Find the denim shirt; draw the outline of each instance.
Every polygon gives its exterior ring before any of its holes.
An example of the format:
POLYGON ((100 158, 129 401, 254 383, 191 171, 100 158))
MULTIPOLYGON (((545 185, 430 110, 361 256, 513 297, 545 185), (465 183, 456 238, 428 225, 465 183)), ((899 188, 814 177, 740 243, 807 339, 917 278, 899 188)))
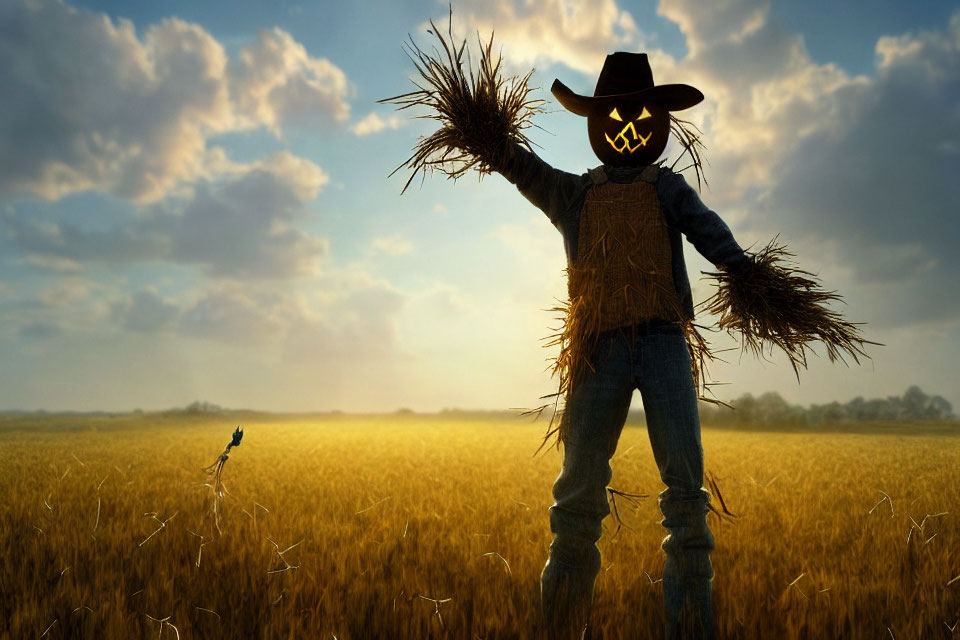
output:
MULTIPOLYGON (((514 144, 495 169, 510 181, 535 206, 543 211, 563 236, 568 264, 574 264, 577 258, 580 215, 587 192, 593 185, 608 181, 623 184, 635 182, 648 167, 618 167, 602 166, 581 175, 577 175, 553 168, 532 152, 514 144)), ((685 236, 704 257, 716 266, 736 269, 748 259, 726 224, 717 214, 705 206, 694 189, 688 185, 682 175, 660 165, 656 178, 657 195, 669 230, 674 284, 683 309, 691 320, 694 316, 692 293, 683 255, 681 234, 685 236)))

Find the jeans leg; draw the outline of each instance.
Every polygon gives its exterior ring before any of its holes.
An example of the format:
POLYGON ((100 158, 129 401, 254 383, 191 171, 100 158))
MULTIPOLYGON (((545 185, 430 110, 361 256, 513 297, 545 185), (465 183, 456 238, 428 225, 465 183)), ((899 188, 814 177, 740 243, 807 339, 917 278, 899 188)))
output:
POLYGON ((693 382, 686 343, 681 335, 652 335, 645 340, 638 382, 642 395, 649 435, 662 480, 668 488, 659 495, 659 504, 664 518, 662 523, 668 534, 662 544, 666 556, 663 577, 667 640, 713 638, 713 617, 711 591, 713 574, 710 553, 714 547, 714 540, 706 521, 710 494, 702 488, 703 460, 696 392, 693 382))
POLYGON ((712 580, 714 574, 710 557, 714 544, 714 539, 706 523, 706 515, 708 511, 709 493, 702 489, 698 494, 677 495, 669 487, 659 495, 659 504, 664 518, 662 523, 668 534, 661 545, 666 555, 663 573, 663 585, 667 640, 706 640, 713 637, 712 580))
POLYGON ((602 533, 602 521, 609 513, 606 490, 612 476, 609 461, 613 454, 628 411, 633 388, 625 344, 598 349, 599 358, 595 358, 596 371, 587 373, 571 394, 564 411, 565 440, 562 470, 553 487, 554 504, 550 509, 551 530, 554 535, 548 560, 541 576, 541 591, 543 612, 549 635, 558 638, 578 637, 588 620, 595 579, 601 565, 600 552, 596 545, 602 533))

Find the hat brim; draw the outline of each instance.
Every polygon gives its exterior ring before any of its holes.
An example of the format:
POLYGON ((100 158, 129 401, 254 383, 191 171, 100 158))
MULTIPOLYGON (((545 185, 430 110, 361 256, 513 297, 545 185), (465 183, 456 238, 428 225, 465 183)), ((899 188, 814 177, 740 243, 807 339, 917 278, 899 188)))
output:
POLYGON ((675 84, 659 85, 635 92, 601 96, 586 96, 575 93, 559 80, 555 80, 551 88, 551 92, 563 107, 575 114, 586 117, 594 113, 608 110, 619 103, 644 100, 654 102, 670 111, 677 111, 689 108, 704 100, 703 94, 694 87, 683 84, 675 84))

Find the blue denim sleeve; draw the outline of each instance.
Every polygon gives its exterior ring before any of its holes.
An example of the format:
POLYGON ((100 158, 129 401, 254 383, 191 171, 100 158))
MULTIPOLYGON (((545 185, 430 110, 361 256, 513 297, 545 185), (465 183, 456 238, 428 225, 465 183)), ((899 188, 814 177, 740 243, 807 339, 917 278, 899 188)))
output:
POLYGON ((695 190, 687 184, 683 176, 667 169, 662 169, 657 186, 662 208, 668 225, 673 226, 686 236, 700 254, 715 265, 736 268, 744 264, 748 259, 725 222, 702 202, 695 190))
POLYGON ((535 206, 545 213, 554 225, 562 230, 567 227, 571 217, 579 213, 574 205, 582 198, 589 184, 589 178, 583 175, 577 175, 553 168, 534 153, 514 143, 495 169, 509 181, 535 206))

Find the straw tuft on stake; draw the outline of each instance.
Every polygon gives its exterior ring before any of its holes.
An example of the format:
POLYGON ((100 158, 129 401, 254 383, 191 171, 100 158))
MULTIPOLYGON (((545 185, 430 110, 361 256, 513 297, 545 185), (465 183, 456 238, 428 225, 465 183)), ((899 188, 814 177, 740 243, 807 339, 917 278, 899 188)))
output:
POLYGON ((418 174, 422 177, 436 170, 455 180, 474 168, 481 176, 495 171, 513 142, 530 149, 531 143, 523 131, 531 126, 534 115, 542 111, 543 100, 529 98, 531 89, 528 85, 533 69, 525 75, 506 79, 502 76, 500 55, 493 52, 493 33, 486 43, 478 38, 479 60, 475 69, 464 39, 458 47, 452 32, 452 8, 446 36, 430 21, 431 29, 427 31, 436 38, 438 45, 425 52, 410 38, 404 49, 420 76, 412 82, 417 90, 377 101, 396 105, 397 111, 415 107, 425 107, 430 114, 416 117, 438 121, 440 128, 432 134, 419 140, 410 157, 393 171, 391 175, 406 167, 411 173, 403 188, 404 193, 418 174))
POLYGON ((225 491, 222 481, 222 471, 226 461, 229 457, 229 453, 232 448, 240 445, 243 435, 243 431, 239 424, 232 435, 231 441, 226 447, 223 453, 210 465, 202 470, 214 476, 214 483, 211 487, 213 494, 212 512, 218 533, 222 533, 220 526, 220 500, 223 498, 225 491))

